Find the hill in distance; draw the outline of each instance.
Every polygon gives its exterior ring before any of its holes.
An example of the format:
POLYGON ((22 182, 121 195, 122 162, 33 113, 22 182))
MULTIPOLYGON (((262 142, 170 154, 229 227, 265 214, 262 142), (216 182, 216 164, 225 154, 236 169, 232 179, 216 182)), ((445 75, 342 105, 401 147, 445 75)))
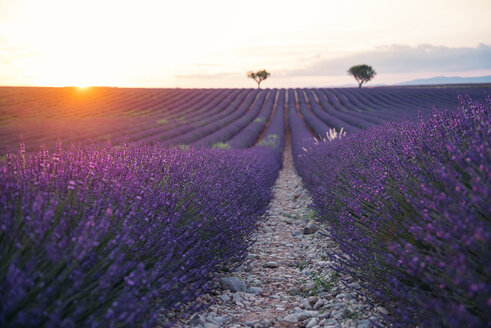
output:
POLYGON ((453 77, 446 77, 442 76, 423 79, 418 79, 410 81, 402 82, 395 85, 414 85, 437 84, 457 84, 480 83, 491 83, 491 75, 488 76, 470 77, 461 77, 457 76, 453 77))

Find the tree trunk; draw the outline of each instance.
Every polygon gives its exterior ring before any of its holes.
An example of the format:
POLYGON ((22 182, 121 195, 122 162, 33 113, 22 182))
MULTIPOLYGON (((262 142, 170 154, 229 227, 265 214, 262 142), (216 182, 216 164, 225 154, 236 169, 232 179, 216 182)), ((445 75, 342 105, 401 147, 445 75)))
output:
POLYGON ((363 81, 362 81, 360 82, 359 83, 359 88, 361 88, 363 81))
POLYGON ((258 83, 258 89, 260 89, 260 84, 261 82, 260 81, 256 83, 258 83))

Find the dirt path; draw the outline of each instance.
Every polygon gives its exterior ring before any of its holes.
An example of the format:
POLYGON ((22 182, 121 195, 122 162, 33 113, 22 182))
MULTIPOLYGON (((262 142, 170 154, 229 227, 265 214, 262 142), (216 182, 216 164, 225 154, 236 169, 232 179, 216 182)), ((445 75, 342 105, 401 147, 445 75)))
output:
POLYGON ((256 242, 251 248, 246 262, 235 272, 223 274, 219 286, 212 295, 206 295, 202 300, 214 302, 208 309, 185 320, 181 319, 176 327, 203 327, 207 328, 228 327, 338 327, 342 328, 349 327, 367 328, 374 326, 374 321, 384 326, 380 318, 386 311, 382 308, 371 305, 359 291, 359 283, 353 282, 343 285, 338 274, 330 268, 330 263, 325 255, 327 248, 336 249, 336 245, 327 237, 320 234, 313 220, 313 216, 309 206, 311 200, 293 166, 289 141, 288 139, 284 155, 284 165, 274 186, 274 196, 266 219, 255 234, 256 242))

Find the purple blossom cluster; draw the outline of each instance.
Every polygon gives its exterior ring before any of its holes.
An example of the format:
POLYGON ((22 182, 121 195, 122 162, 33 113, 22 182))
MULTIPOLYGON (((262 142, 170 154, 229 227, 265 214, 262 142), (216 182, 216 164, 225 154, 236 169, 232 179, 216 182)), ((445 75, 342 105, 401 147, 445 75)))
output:
MULTIPOLYGON (((434 111, 431 115, 412 121, 393 122, 325 143, 305 145, 293 149, 296 166, 314 200, 314 208, 320 219, 325 221, 332 235, 345 254, 329 254, 338 264, 337 269, 356 276, 391 308, 393 323, 397 326, 415 327, 489 327, 491 323, 491 230, 490 181, 491 141, 490 97, 485 103, 473 102, 468 98, 460 97, 460 105, 456 110, 434 111)), ((302 134, 302 128, 292 127, 292 133, 302 134)))
POLYGON ((190 303, 186 309, 191 312, 199 306, 192 302, 208 289, 217 271, 225 264, 232 268, 243 260, 251 242, 250 235, 265 212, 271 196, 271 187, 277 176, 282 160, 267 147, 256 147, 245 150, 185 150, 127 144, 101 147, 91 146, 62 150, 60 143, 52 154, 45 149, 35 153, 8 154, 0 160, 0 327, 114 327, 131 326, 154 327, 156 322, 169 311, 190 303))

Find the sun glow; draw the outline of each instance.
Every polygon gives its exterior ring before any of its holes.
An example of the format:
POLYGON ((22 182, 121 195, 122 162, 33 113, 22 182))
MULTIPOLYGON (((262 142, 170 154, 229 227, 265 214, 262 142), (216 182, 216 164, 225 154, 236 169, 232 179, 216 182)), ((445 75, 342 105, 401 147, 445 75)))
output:
POLYGON ((92 80, 80 79, 76 77, 61 77, 59 78, 54 78, 38 79, 36 85, 40 86, 59 87, 75 87, 81 89, 87 88, 93 86, 106 86, 100 83, 96 83, 92 80))
POLYGON ((116 77, 111 80, 103 76, 103 74, 93 70, 84 69, 79 67, 72 67, 68 65, 62 65, 56 66, 52 65, 49 72, 42 70, 37 70, 33 69, 32 71, 36 71, 39 77, 36 81, 35 85, 39 86, 62 87, 71 87, 86 88, 92 86, 112 86, 117 85, 117 81, 116 77))

